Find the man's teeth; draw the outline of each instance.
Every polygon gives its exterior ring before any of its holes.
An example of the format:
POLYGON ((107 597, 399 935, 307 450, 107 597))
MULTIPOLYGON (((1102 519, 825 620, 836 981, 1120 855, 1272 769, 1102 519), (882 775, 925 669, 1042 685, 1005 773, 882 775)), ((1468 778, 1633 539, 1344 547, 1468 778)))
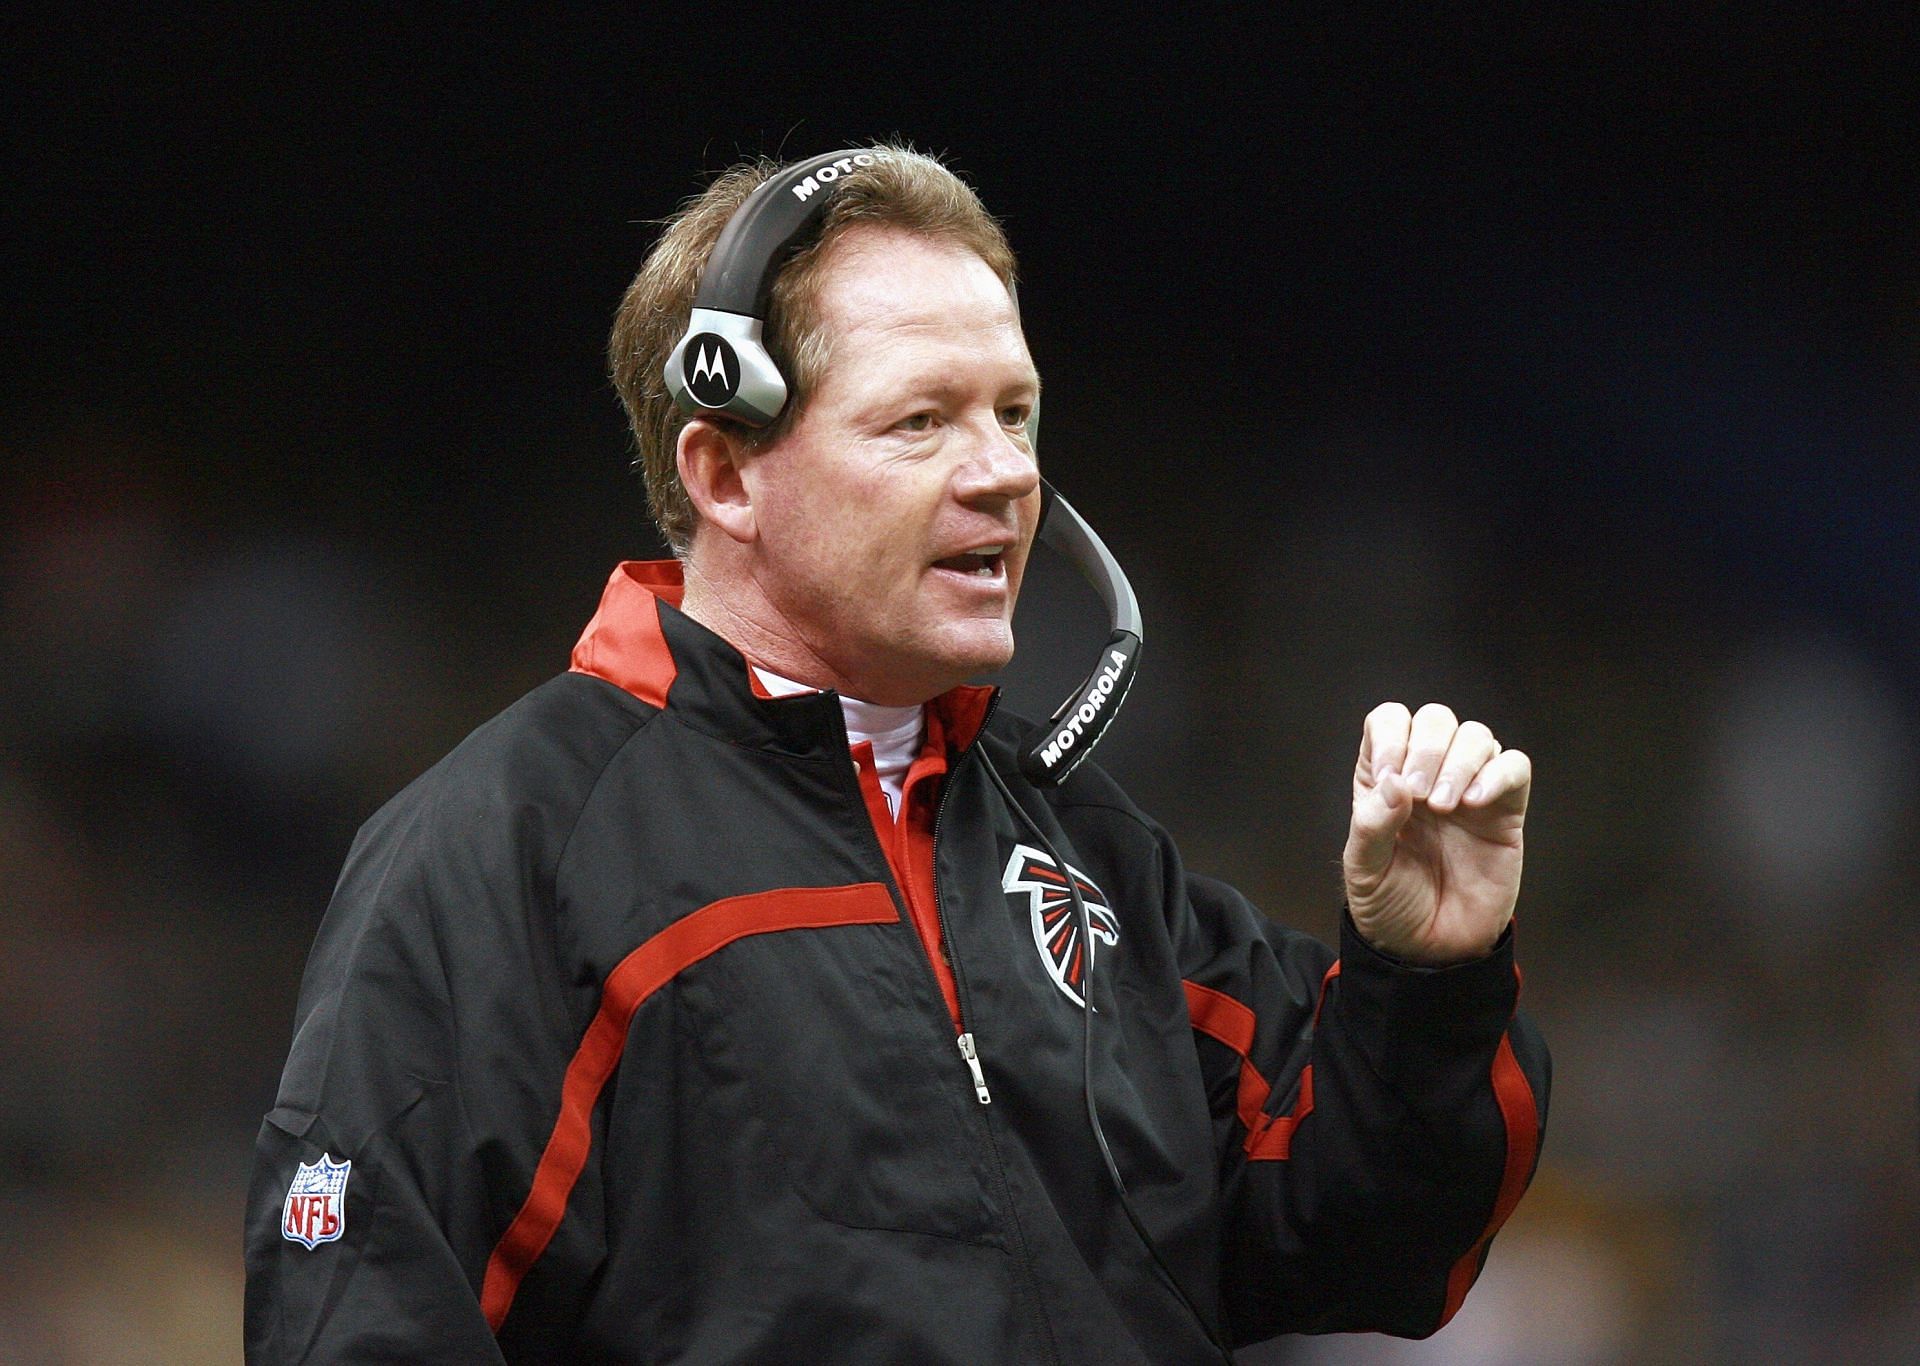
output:
POLYGON ((999 558, 1005 550, 1005 545, 995 545, 953 556, 938 562, 939 566, 956 572, 985 577, 995 577, 999 570, 999 558))

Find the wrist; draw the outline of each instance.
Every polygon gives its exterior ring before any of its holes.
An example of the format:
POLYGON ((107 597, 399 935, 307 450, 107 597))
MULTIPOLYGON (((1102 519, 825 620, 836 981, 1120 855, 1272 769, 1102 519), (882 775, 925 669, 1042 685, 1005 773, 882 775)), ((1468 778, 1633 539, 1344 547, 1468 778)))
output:
POLYGON ((1396 936, 1369 925, 1356 915, 1349 900, 1343 907, 1343 918, 1353 933, 1374 953, 1391 965, 1414 970, 1437 971, 1483 961, 1500 951, 1511 934, 1511 918, 1497 932, 1483 940, 1441 945, 1426 945, 1406 936, 1396 936))

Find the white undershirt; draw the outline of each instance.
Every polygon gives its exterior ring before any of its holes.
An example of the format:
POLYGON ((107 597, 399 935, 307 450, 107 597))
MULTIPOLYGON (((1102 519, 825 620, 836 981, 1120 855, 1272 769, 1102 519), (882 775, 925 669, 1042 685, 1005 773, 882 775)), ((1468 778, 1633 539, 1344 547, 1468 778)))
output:
MULTIPOLYGON (((885 706, 841 695, 840 700, 850 745, 867 742, 872 745, 877 775, 891 813, 897 816, 905 777, 920 749, 924 725, 925 704, 906 706, 885 706)), ((769 695, 784 697, 820 691, 753 664, 754 673, 769 695)))

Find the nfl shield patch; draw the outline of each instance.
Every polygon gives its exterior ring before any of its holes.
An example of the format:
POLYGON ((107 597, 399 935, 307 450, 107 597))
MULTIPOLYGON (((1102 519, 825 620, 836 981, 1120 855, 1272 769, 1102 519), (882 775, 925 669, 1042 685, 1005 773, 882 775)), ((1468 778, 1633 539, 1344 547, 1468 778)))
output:
POLYGON ((344 1232, 346 1208, 346 1190, 351 1168, 351 1158, 335 1162, 325 1152, 317 1163, 300 1163, 292 1181, 283 1212, 282 1234, 287 1240, 300 1243, 310 1250, 322 1243, 339 1240, 344 1232))

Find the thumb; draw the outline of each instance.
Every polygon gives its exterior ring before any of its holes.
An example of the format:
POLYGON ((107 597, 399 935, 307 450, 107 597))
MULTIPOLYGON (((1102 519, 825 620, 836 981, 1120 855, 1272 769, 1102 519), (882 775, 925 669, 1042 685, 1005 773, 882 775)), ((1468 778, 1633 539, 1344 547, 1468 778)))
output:
POLYGON ((1397 837, 1412 813, 1414 804, 1405 780, 1396 770, 1382 771, 1374 785, 1355 799, 1344 861, 1348 876, 1372 883, 1384 875, 1393 860, 1397 837))

